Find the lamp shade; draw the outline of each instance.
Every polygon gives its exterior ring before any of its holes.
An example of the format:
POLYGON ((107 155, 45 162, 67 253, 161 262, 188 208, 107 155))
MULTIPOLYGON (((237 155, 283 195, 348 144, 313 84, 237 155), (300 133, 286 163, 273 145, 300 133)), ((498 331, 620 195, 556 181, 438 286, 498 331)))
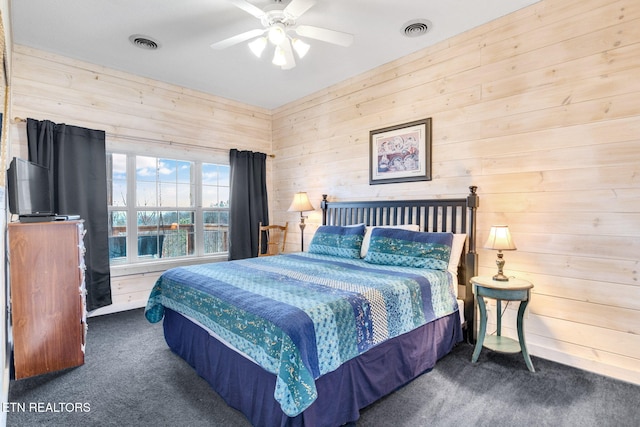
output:
POLYGON ((306 192, 299 192, 294 195, 293 200, 288 210, 289 211, 298 212, 313 211, 314 209, 309 200, 308 196, 306 192))
POLYGON ((260 37, 249 43, 248 45, 250 49, 254 54, 257 58, 261 57, 261 56, 267 45, 267 38, 265 37, 260 37))
POLYGON ((490 233, 488 238, 485 244, 484 243, 484 248, 488 249, 499 250, 516 250, 516 247, 511 237, 508 226, 504 225, 497 225, 491 227, 490 233))
POLYGON ((280 66, 284 66, 287 64, 287 60, 285 56, 284 50, 280 46, 276 46, 274 53, 274 58, 273 56, 272 63, 275 65, 280 66))
POLYGON ((268 31, 268 37, 269 41, 275 45, 279 45, 287 38, 286 31, 284 25, 280 23, 276 23, 271 26, 268 31))
POLYGON ((293 48, 301 59, 307 54, 310 48, 310 45, 299 39, 295 38, 292 41, 292 46, 293 48))

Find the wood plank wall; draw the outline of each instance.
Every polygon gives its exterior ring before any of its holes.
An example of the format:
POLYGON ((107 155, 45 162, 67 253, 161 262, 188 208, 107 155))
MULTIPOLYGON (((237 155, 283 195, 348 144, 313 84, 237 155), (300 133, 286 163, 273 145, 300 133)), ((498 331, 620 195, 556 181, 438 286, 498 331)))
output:
MULTIPOLYGON (((285 212, 293 192, 307 191, 317 209, 323 192, 336 200, 383 198, 464 197, 469 185, 478 185, 481 203, 478 211, 479 245, 483 244, 492 223, 508 223, 519 250, 505 253, 505 273, 532 281, 536 285, 525 323, 528 346, 532 354, 640 384, 640 285, 638 281, 640 241, 640 2, 634 0, 545 0, 471 31, 275 110, 272 135, 276 157, 274 177, 276 221, 294 224, 288 237, 290 250, 297 250, 300 241, 296 214, 285 212), (369 130, 425 118, 433 117, 433 181, 369 186, 368 181, 369 130)), ((480 249, 480 275, 495 274, 495 253, 480 249)), ((311 213, 304 235, 307 244, 321 218, 318 211, 311 213)), ((513 326, 517 305, 509 306, 504 324, 513 326)), ((506 334, 516 336, 512 326, 506 334)))
MULTIPOLYGON (((640 384, 640 290, 638 282, 638 256, 640 245, 639 183, 640 179, 640 79, 640 4, 635 0, 546 0, 417 53, 388 64, 271 112, 23 47, 14 47, 12 91, 13 115, 104 129, 112 133, 228 149, 232 147, 275 152, 276 158, 271 162, 270 203, 274 222, 290 221, 287 250, 299 250, 298 214, 286 212, 294 192, 307 191, 317 209, 323 192, 335 200, 389 198, 462 197, 470 184, 479 186, 479 245, 493 223, 508 223, 519 250, 506 253, 505 273, 531 280, 536 287, 524 325, 531 354, 640 384), (427 117, 433 117, 433 181, 369 186, 368 181, 368 131, 427 117)), ((142 305, 155 275, 151 274, 115 278, 114 289, 121 307, 142 305)), ((14 123, 10 128, 13 154, 24 153, 24 125, 14 123)), ((493 274, 495 253, 480 249, 480 274, 493 274)), ((310 212, 304 240, 307 245, 320 221, 320 211, 310 212)), ((513 322, 515 307, 509 307, 504 325, 513 322)), ((513 336, 513 327, 504 334, 513 336)))

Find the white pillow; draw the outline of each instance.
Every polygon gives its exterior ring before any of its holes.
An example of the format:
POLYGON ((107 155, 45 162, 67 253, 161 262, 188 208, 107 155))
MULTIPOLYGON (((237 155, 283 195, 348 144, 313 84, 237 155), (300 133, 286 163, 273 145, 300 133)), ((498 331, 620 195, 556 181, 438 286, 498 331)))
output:
MULTIPOLYGON (((458 278, 458 264, 459 264, 466 240, 466 234, 453 234, 453 239, 450 258, 449 262, 448 271, 452 274, 454 290, 456 297, 459 295, 458 288, 459 283, 458 278)), ((461 316, 462 314, 464 310, 461 310, 461 316)), ((464 259, 462 262, 466 262, 464 259)))
POLYGON ((466 240, 467 234, 453 234, 453 239, 448 269, 455 277, 457 276, 458 268, 459 263, 461 256, 466 240))
POLYGON ((366 229, 361 248, 361 256, 363 259, 366 255, 369 247, 371 237, 371 233, 374 228, 393 228, 414 231, 420 231, 419 225, 415 224, 409 224, 405 225, 399 225, 377 226, 367 226, 366 229))

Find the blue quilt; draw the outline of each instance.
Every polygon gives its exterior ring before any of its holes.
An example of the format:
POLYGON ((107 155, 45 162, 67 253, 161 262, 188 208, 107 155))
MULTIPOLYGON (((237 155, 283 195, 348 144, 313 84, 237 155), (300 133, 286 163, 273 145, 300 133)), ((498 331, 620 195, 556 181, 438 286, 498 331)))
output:
POLYGON ((458 310, 451 275, 445 271, 370 264, 359 259, 349 259, 328 255, 298 253, 176 268, 167 271, 159 278, 150 295, 145 312, 146 318, 153 323, 161 321, 166 307, 196 320, 252 359, 277 377, 274 397, 288 416, 296 416, 313 403, 317 396, 314 380, 383 341, 395 337, 458 310))

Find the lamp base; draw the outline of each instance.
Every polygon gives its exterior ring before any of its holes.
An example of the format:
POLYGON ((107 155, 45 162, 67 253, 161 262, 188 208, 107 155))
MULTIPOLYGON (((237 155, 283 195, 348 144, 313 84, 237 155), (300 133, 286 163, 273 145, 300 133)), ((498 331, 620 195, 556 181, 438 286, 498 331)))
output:
POLYGON ((498 270, 497 274, 493 276, 493 280, 496 281, 509 281, 509 278, 503 274, 503 268, 505 264, 505 261, 501 250, 499 250, 497 255, 496 264, 498 268, 498 270))
POLYGON ((304 230, 306 225, 304 221, 305 221, 305 216, 302 215, 302 212, 300 212, 300 223, 299 225, 301 233, 301 252, 304 252, 304 230))
POLYGON ((499 273, 493 276, 493 280, 498 281, 509 281, 509 278, 500 272, 499 273))

